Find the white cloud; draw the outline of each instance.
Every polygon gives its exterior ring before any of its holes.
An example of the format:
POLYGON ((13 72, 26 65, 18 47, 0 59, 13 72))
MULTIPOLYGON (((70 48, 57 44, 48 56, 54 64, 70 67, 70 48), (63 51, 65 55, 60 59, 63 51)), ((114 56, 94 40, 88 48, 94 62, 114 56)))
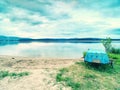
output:
MULTIPOLYGON (((67 38, 74 37, 106 37, 109 35, 105 32, 109 32, 109 30, 116 28, 120 28, 119 24, 120 20, 120 18, 110 17, 106 17, 104 11, 102 10, 98 10, 98 7, 97 9, 89 8, 81 2, 82 3, 77 3, 76 1, 72 1, 68 3, 67 2, 59 1, 47 1, 52 4, 45 3, 44 1, 35 1, 29 2, 26 6, 27 0, 21 1, 13 0, 15 1, 10 1, 9 6, 10 11, 6 13, 1 13, 0 16, 0 34, 3 35, 11 35, 23 37, 42 38, 49 38, 47 37, 56 38, 63 37, 67 38), (43 5, 40 3, 44 3, 43 5), (17 6, 18 4, 18 8, 17 6)), ((110 33, 111 37, 119 37, 117 34, 116 36, 111 34, 110 33)), ((99 7, 100 8, 103 6, 99 7)), ((109 9, 104 9, 107 10, 109 9)))

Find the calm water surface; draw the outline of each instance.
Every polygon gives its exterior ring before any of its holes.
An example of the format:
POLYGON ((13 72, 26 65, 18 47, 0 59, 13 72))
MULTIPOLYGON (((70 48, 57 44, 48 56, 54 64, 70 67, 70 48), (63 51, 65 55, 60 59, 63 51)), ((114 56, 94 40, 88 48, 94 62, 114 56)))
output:
MULTIPOLYGON (((15 44, 5 45, 1 45, 0 48, 0 55, 7 55, 18 56, 33 57, 48 58, 72 58, 70 59, 75 58, 79 58, 81 57, 83 52, 89 49, 100 49, 104 50, 104 48, 102 44, 100 43, 43 43, 37 42, 33 42, 31 43, 21 43, 15 44)), ((113 43, 113 46, 118 47, 120 46, 120 43, 113 43)))

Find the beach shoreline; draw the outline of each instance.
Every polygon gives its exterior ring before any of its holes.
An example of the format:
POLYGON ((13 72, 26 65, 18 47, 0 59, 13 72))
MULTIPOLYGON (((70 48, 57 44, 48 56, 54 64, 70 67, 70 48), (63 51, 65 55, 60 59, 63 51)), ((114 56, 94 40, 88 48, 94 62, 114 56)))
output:
POLYGON ((0 63, 1 61, 0 67, 7 66, 5 67, 14 68, 22 66, 20 67, 24 66, 25 67, 36 67, 36 66, 40 68, 48 68, 52 67, 53 68, 57 68, 67 66, 73 63, 78 61, 82 61, 83 60, 82 56, 81 58, 72 59, 60 58, 47 58, 33 57, 28 57, 14 56, 0 55, 0 63))
POLYGON ((0 65, 1 71, 18 72, 29 72, 30 74, 30 75, 17 79, 12 79, 9 77, 3 78, 5 79, 0 80, 0 90, 34 90, 60 90, 61 86, 63 89, 61 90, 72 90, 68 87, 66 87, 56 82, 55 78, 57 73, 58 73, 61 68, 67 67, 75 63, 76 62, 84 60, 82 59, 84 58, 74 59, 59 59, 53 58, 55 59, 44 58, 34 57, 36 58, 28 57, 12 56, 0 55, 0 65))

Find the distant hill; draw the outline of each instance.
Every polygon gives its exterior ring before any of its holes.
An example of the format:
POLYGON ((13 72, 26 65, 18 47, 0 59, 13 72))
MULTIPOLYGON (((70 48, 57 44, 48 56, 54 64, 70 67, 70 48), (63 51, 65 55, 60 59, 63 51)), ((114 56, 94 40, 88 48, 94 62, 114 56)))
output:
POLYGON ((2 46, 14 44, 19 44, 19 40, 21 40, 17 37, 12 37, 0 36, 0 46, 2 46))
MULTIPOLYGON (((36 42, 41 42, 50 43, 54 42, 52 43, 97 43, 101 42, 101 40, 105 39, 103 38, 48 38, 36 39, 28 38, 14 37, 0 36, 0 41, 18 41, 22 43, 36 42)), ((113 42, 119 42, 120 44, 120 39, 112 39, 113 42)))
POLYGON ((21 39, 18 37, 10 37, 4 36, 0 36, 0 41, 19 41, 21 39))

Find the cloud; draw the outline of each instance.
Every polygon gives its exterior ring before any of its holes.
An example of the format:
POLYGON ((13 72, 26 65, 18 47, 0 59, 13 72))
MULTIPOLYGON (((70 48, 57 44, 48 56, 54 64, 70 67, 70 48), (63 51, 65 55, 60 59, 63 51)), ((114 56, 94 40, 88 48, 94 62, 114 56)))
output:
POLYGON ((0 13, 4 13, 8 12, 9 8, 5 2, 4 1, 0 1, 0 13))
POLYGON ((30 11, 37 12, 40 14, 45 16, 46 14, 47 16, 47 11, 45 10, 47 5, 49 5, 49 2, 44 2, 41 0, 42 1, 36 0, 32 1, 34 0, 11 0, 13 1, 9 0, 5 0, 5 1, 9 6, 22 8, 30 11))
POLYGON ((23 37, 42 38, 63 38, 80 37, 78 38, 85 37, 105 37, 109 36, 113 38, 120 38, 120 36, 116 33, 112 33, 111 30, 113 30, 117 28, 120 28, 119 24, 120 20, 120 11, 119 13, 120 7, 120 1, 118 0, 68 0, 21 0, 2 0, 0 3, 0 34, 3 35, 18 36, 23 37))
POLYGON ((115 35, 120 35, 120 28, 115 28, 117 29, 110 30, 109 35, 111 33, 115 35))

